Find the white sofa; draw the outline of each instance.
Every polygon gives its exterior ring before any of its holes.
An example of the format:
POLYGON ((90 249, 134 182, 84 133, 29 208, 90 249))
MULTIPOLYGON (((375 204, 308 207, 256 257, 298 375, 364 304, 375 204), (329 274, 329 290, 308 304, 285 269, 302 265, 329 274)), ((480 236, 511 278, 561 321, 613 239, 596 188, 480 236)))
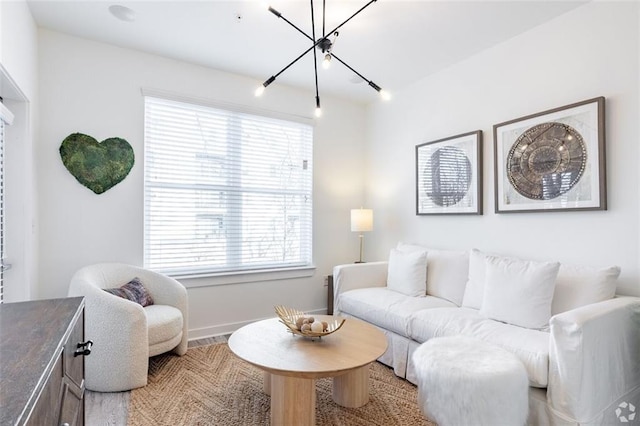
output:
MULTIPOLYGON (((521 261, 516 259, 488 255, 477 250, 465 251, 435 250, 412 245, 399 244, 398 249, 393 249, 389 261, 335 266, 333 273, 335 314, 364 320, 380 328, 387 336, 388 349, 379 361, 393 368, 396 375, 418 384, 411 357, 419 345, 432 338, 456 335, 474 336, 509 350, 519 358, 527 370, 530 382, 528 423, 538 425, 555 424, 621 424, 625 419, 640 421, 640 298, 615 296, 615 283, 620 272, 618 267, 598 268, 521 261), (507 284, 517 289, 516 302, 498 299, 504 306, 496 306, 497 270, 505 264, 512 270, 520 268, 523 278, 507 284), (519 321, 538 320, 525 312, 533 302, 535 310, 546 304, 547 317, 544 325, 537 327, 513 325, 519 321), (420 252, 426 258, 425 273, 420 277, 420 262, 411 262, 403 252, 420 252), (425 282, 419 294, 409 295, 414 289, 404 284, 408 281, 425 282), (553 272, 547 276, 535 275, 535 269, 553 272), (548 296, 539 297, 538 287, 545 287, 548 296), (526 318, 510 318, 520 316, 524 311, 526 318)), ((511 289, 502 287, 506 294, 511 289)))

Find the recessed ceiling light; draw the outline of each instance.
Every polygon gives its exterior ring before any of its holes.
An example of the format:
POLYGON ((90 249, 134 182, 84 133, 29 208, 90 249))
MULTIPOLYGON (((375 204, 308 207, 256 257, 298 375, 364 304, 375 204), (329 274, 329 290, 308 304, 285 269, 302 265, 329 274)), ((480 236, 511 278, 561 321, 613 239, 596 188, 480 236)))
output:
POLYGON ((135 11, 127 7, 120 5, 111 5, 108 9, 111 14, 118 19, 127 22, 131 22, 135 21, 136 16, 135 11))

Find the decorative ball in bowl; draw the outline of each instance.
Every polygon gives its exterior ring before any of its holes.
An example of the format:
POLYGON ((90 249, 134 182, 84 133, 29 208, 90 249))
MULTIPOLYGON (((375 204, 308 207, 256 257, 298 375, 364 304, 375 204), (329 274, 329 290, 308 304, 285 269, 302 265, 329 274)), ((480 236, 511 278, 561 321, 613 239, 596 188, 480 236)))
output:
POLYGON ((317 337, 322 337, 333 333, 339 329, 345 322, 343 318, 327 321, 316 320, 313 316, 307 315, 301 311, 283 306, 275 306, 275 310, 282 323, 287 327, 289 331, 295 335, 299 335, 312 338, 317 337))

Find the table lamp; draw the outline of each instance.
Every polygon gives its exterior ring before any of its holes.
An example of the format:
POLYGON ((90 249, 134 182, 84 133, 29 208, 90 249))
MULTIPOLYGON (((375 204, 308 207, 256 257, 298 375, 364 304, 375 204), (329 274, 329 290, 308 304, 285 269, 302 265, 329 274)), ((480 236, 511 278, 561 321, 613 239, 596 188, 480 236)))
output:
POLYGON ((358 209, 351 209, 351 232, 359 232, 360 246, 360 254, 359 259, 356 263, 364 263, 362 259, 363 257, 363 232, 368 232, 372 230, 373 226, 373 211, 370 209, 364 209, 362 208, 358 209))

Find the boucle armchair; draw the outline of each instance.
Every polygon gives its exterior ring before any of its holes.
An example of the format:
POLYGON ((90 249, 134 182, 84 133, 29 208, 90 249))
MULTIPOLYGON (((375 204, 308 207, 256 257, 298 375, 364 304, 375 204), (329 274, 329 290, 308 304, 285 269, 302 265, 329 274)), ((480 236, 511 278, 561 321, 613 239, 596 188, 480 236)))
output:
POLYGON ((71 280, 68 296, 85 296, 85 336, 94 342, 91 355, 85 358, 85 385, 88 390, 103 392, 115 392, 141 387, 147 385, 148 358, 172 350, 180 356, 187 352, 187 293, 185 287, 177 281, 162 274, 134 266, 116 263, 103 263, 84 267, 75 273, 71 280), (139 304, 106 292, 102 289, 122 286, 134 278, 138 277, 154 300, 154 304, 144 308, 139 304))

